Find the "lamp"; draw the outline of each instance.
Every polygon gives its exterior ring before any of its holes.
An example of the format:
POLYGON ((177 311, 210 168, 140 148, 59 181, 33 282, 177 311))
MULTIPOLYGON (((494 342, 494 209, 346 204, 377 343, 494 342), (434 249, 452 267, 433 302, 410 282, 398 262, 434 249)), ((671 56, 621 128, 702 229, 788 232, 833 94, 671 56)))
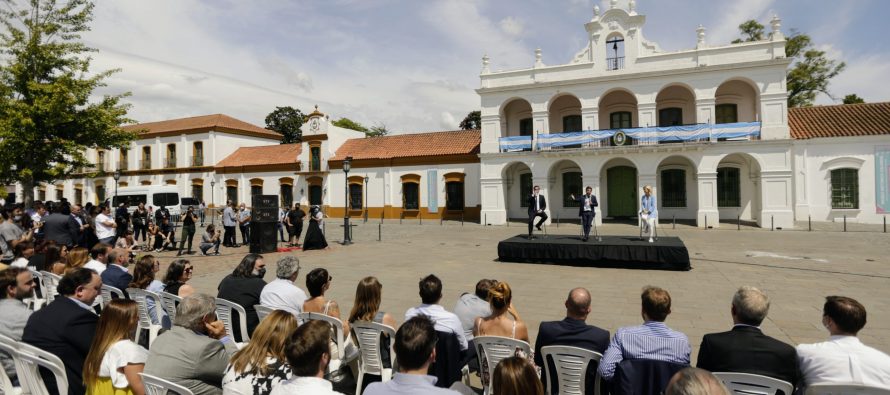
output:
POLYGON ((118 186, 119 180, 121 176, 121 170, 118 168, 113 174, 113 178, 115 182, 115 195, 113 200, 113 204, 116 204, 118 199, 117 200, 118 192, 118 186))
POLYGON ((343 161, 343 166, 345 191, 344 210, 344 234, 343 245, 347 245, 352 244, 350 228, 349 207, 349 191, 348 174, 351 168, 352 156, 347 156, 343 161))
POLYGON ((368 202, 368 187, 369 177, 366 175, 364 178, 364 190, 365 194, 364 207, 365 209, 364 222, 367 222, 369 213, 368 202))

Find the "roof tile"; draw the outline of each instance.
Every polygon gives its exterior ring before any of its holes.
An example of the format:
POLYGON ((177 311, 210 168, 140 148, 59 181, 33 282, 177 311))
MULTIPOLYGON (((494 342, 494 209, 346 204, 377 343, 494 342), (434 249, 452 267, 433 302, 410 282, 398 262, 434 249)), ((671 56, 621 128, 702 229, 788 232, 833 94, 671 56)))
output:
POLYGON ((367 159, 385 159, 415 157, 478 154, 482 135, 479 130, 457 130, 450 131, 394 135, 363 138, 347 140, 336 152, 332 160, 343 160, 350 155, 354 160, 367 159))
POLYGON ((280 139, 281 135, 273 131, 237 119, 224 114, 207 115, 183 118, 137 124, 124 126, 123 130, 140 131, 140 137, 146 137, 161 133, 176 132, 181 132, 199 130, 225 130, 247 132, 255 135, 264 136, 274 139, 280 139))
POLYGON ((803 139, 835 137, 883 135, 890 135, 890 101, 880 103, 871 103, 791 108, 788 114, 791 137, 795 139, 803 139))
POLYGON ((297 163, 297 158, 301 151, 301 144, 285 144, 251 147, 241 147, 231 154, 216 164, 216 168, 267 165, 292 164, 297 163))

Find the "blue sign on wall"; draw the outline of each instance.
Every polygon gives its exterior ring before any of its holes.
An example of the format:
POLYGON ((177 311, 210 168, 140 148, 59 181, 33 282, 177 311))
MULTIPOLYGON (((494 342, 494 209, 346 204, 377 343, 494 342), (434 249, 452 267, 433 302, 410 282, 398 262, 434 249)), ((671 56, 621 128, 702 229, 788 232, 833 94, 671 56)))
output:
POLYGON ((875 153, 875 191, 876 213, 881 214, 890 213, 890 146, 877 146, 875 153))
POLYGON ((428 184, 428 203, 427 207, 429 213, 435 213, 438 211, 437 194, 437 180, 438 182, 437 174, 437 170, 428 170, 427 182, 428 184))

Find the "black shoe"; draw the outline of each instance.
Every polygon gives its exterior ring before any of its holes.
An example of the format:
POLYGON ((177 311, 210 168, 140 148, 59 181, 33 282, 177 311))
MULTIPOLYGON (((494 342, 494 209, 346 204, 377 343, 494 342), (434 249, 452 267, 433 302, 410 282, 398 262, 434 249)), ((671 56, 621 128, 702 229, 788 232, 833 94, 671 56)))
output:
POLYGON ((582 240, 583 242, 587 242, 588 241, 588 237, 583 237, 582 240))
POLYGON ((533 235, 528 235, 527 238, 529 240, 538 239, 533 235))
POLYGON ((536 225, 536 229, 540 231, 542 231, 541 225, 536 225))

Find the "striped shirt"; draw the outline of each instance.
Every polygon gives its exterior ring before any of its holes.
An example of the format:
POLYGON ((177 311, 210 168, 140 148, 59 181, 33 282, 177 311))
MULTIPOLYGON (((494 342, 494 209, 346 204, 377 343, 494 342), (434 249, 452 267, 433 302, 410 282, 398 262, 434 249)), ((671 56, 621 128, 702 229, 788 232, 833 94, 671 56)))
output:
POLYGON ((623 360, 644 359, 683 364, 689 364, 691 351, 688 339, 686 335, 668 328, 663 322, 653 321, 646 321, 643 325, 639 326, 620 328, 614 336, 604 354, 598 369, 599 374, 606 380, 611 380, 614 376, 617 365, 623 360))

